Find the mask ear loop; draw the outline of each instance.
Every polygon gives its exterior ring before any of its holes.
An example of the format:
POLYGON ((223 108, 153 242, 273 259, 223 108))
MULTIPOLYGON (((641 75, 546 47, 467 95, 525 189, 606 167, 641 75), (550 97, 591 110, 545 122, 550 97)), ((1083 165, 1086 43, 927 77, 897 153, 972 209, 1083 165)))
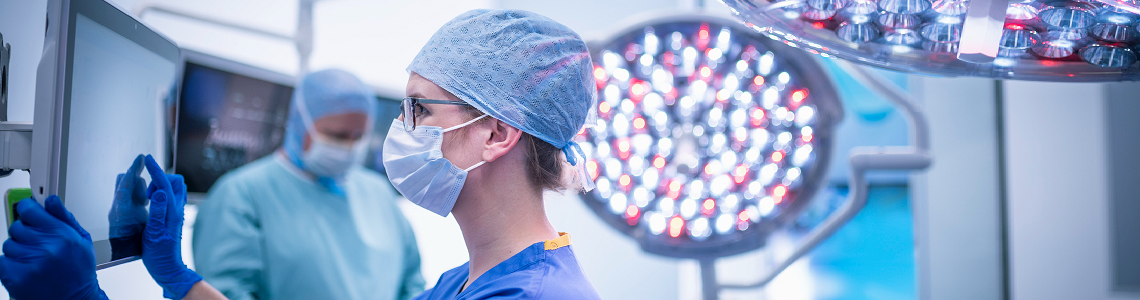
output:
POLYGON ((488 116, 487 114, 483 114, 483 115, 466 122, 443 130, 444 133, 458 129, 464 127, 473 123, 483 118, 488 116))

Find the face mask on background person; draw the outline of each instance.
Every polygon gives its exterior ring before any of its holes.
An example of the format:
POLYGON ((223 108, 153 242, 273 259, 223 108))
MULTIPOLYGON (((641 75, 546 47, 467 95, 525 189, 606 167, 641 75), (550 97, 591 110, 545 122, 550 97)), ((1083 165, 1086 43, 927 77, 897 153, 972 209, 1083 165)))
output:
POLYGON ((298 101, 297 106, 311 142, 309 149, 304 151, 301 157, 301 168, 318 177, 324 177, 338 179, 343 177, 351 167, 359 163, 365 150, 367 137, 363 137, 355 142, 346 142, 337 140, 317 131, 304 101, 298 101))

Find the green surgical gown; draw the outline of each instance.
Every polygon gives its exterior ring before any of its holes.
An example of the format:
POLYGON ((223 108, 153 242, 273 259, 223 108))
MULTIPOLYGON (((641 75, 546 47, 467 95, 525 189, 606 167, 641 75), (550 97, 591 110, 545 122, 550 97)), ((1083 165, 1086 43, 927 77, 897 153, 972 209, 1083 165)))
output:
POLYGON ((383 176, 361 168, 350 169, 341 185, 347 196, 338 196, 304 175, 277 153, 231 171, 217 181, 200 207, 193 234, 193 251, 196 270, 209 283, 231 299, 408 299, 423 291, 424 281, 420 273, 420 256, 411 226, 396 205, 398 195, 383 176))

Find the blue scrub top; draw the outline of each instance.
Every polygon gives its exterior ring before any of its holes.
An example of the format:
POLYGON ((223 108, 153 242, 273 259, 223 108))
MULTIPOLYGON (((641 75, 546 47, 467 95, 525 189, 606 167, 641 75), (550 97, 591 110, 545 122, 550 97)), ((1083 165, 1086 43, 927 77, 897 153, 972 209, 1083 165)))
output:
POLYGON ((417 300, 452 299, 458 300, 491 299, 548 299, 553 300, 566 299, 583 300, 600 299, 599 295, 584 275, 570 246, 570 235, 561 232, 559 238, 533 244, 487 271, 460 292, 460 289, 469 277, 469 262, 443 273, 434 287, 413 299, 417 300))

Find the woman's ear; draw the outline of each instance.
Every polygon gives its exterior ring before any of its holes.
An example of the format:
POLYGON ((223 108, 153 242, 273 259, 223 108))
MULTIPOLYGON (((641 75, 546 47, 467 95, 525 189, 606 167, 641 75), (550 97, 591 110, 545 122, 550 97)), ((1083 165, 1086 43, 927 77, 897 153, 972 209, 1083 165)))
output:
POLYGON ((523 133, 522 131, 499 120, 495 119, 489 120, 490 131, 490 135, 486 142, 484 152, 482 156, 482 160, 488 162, 492 162, 510 152, 519 142, 523 133))

